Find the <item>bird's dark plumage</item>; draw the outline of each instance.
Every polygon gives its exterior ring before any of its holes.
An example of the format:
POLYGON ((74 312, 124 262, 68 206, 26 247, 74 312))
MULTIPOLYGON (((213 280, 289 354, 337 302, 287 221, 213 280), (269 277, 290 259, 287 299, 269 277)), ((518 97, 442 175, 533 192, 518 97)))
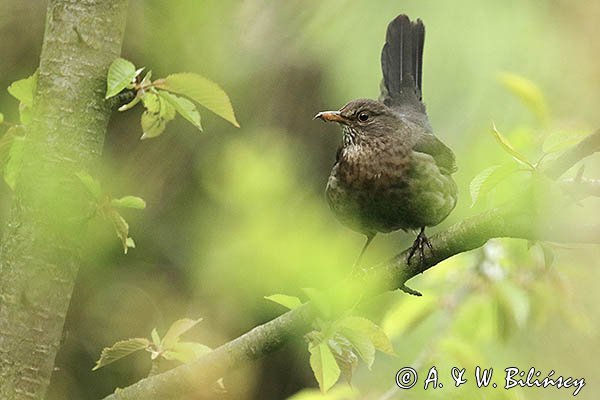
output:
POLYGON ((343 140, 327 184, 326 195, 330 206, 342 223, 355 230, 363 233, 368 237, 367 245, 377 232, 389 232, 397 230, 422 229, 414 244, 422 251, 428 243, 423 231, 426 226, 435 226, 445 219, 456 205, 457 187, 451 176, 456 170, 455 160, 453 152, 433 134, 422 100, 422 62, 425 31, 423 23, 419 20, 412 22, 406 15, 400 15, 389 24, 381 58, 383 76, 380 100, 359 99, 351 101, 338 111, 318 113, 316 117, 343 125, 343 140))

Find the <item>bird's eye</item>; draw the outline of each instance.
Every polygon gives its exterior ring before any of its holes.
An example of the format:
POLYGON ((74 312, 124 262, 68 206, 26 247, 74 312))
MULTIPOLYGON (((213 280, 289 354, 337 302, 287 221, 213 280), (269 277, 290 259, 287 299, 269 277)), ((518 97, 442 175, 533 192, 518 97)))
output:
POLYGON ((358 120, 362 122, 364 122, 368 121, 370 117, 368 113, 364 111, 363 111, 358 114, 358 120))

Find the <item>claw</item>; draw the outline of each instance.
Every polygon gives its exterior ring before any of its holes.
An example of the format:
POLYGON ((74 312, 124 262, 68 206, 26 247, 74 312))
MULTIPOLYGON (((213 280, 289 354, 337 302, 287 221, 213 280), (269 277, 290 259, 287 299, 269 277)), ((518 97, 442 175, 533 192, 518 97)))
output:
POLYGON ((433 253, 433 249, 431 244, 424 232, 425 227, 422 227, 413 244, 408 255, 407 263, 410 264, 410 261, 418 249, 419 255, 421 265, 423 266, 425 259, 425 247, 427 247, 431 253, 433 253))

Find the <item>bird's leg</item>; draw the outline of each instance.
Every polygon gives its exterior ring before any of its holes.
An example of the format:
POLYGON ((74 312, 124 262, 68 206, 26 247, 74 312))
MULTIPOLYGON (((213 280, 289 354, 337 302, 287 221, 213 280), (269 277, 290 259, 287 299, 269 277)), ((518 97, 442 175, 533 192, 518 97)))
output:
POLYGON ((421 266, 425 260, 425 256, 424 252, 426 246, 433 254, 433 249, 431 244, 424 232, 425 228, 426 227, 422 227, 413 244, 408 255, 407 263, 410 264, 411 259, 418 249, 420 258, 421 266))
POLYGON ((354 264, 353 269, 353 271, 356 271, 359 266, 363 256, 367 248, 370 244, 376 235, 376 233, 367 233, 366 236, 366 241, 357 259, 354 264))

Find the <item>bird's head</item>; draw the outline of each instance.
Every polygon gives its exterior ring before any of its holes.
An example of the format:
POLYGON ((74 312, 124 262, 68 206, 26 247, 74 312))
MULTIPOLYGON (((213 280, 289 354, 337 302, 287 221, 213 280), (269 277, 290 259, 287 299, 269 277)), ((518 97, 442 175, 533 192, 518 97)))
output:
POLYGON ((350 102, 345 105, 338 111, 326 111, 318 113, 314 118, 329 122, 336 122, 343 126, 344 134, 355 140, 359 138, 366 137, 380 136, 394 133, 400 122, 399 116, 384 104, 378 101, 369 99, 358 99, 350 102))

